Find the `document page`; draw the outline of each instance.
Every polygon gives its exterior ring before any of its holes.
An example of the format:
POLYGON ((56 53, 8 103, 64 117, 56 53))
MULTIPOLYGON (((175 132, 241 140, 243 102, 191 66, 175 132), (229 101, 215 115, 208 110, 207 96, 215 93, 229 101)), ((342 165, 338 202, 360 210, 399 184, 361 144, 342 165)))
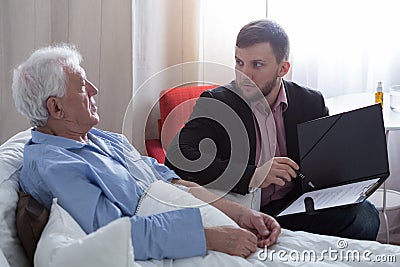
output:
POLYGON ((377 179, 373 179, 350 184, 313 191, 305 193, 296 200, 285 209, 276 216, 281 216, 298 213, 306 212, 306 210, 304 202, 305 198, 310 197, 314 200, 314 209, 316 210, 333 207, 356 203, 360 201, 367 190, 373 186, 380 178, 375 178, 377 179))

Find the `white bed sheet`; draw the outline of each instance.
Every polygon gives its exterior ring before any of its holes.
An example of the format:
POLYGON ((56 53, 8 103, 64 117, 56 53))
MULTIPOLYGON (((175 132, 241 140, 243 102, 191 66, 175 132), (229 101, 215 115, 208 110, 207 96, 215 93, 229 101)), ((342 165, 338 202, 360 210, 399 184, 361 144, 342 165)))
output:
MULTIPOLYGON (((47 267, 72 266, 110 266, 110 261, 119 266, 163 267, 168 266, 176 267, 197 266, 211 267, 230 266, 372 266, 377 264, 376 260, 380 259, 387 260, 378 266, 395 266, 400 258, 400 246, 384 245, 377 242, 352 240, 312 234, 304 232, 295 232, 283 229, 277 243, 266 250, 260 250, 246 259, 213 251, 209 251, 206 256, 175 260, 153 260, 132 262, 134 255, 134 249, 130 241, 130 221, 126 218, 121 218, 91 234, 86 235, 72 217, 55 202, 52 207, 49 222, 42 235, 35 257, 35 262, 47 267), (70 259, 75 259, 75 263, 70 259)), ((196 206, 200 208, 204 226, 229 225, 238 227, 236 223, 215 208, 195 198, 190 194, 162 181, 158 181, 152 184, 147 193, 143 196, 137 213, 144 216, 182 207, 182 203, 186 206, 196 206)))
MULTIPOLYGON (((174 267, 184 266, 295 266, 397 266, 400 261, 400 246, 387 245, 383 245, 377 242, 342 239, 335 237, 323 236, 302 232, 294 232, 283 229, 277 243, 269 249, 269 258, 264 261, 257 259, 257 253, 246 259, 231 256, 221 253, 211 251, 204 257, 195 257, 186 259, 155 261, 157 260, 145 261, 135 261, 136 266, 176 266, 174 267), (323 260, 313 259, 301 259, 301 255, 307 256, 309 251, 313 251, 318 258, 324 253, 325 257, 323 260), (355 251, 361 258, 360 260, 347 260, 341 256, 348 254, 355 251), (377 257, 383 257, 383 260, 390 260, 393 262, 383 262, 377 265, 377 257), (362 258, 363 252, 369 257, 370 262, 362 258), (326 254, 330 250, 332 255, 326 254), (342 250, 337 246, 343 246, 342 250), (279 254, 282 259, 279 259, 279 254)), ((3 210, 0 215, 10 215, 10 221, 14 221, 16 218, 11 218, 14 213, 16 202, 17 192, 14 184, 17 182, 12 177, 20 167, 22 163, 22 154, 23 146, 30 135, 29 129, 16 135, 8 142, 0 147, 0 187, 3 191, 0 195, 2 201, 6 201, 9 204, 3 206, 8 208, 3 210), (4 192, 13 192, 12 197, 8 197, 4 192)), ((15 239, 14 243, 4 243, 5 247, 0 247, 0 267, 8 267, 8 263, 12 267, 16 267, 29 266, 23 256, 17 253, 16 250, 23 252, 17 239, 13 222, 9 225, 14 227, 10 230, 3 225, 1 231, 0 241, 5 241, 9 239, 15 239), (9 262, 5 262, 4 255, 9 262)), ((222 216, 217 216, 219 219, 210 223, 221 223, 221 221, 231 224, 233 221, 228 221, 222 216)), ((209 213, 206 209, 202 213, 206 219, 208 215, 216 212, 211 209, 209 213)), ((181 197, 176 196, 176 194, 166 194, 174 197, 175 201, 182 201, 181 197)), ((159 212, 156 208, 152 211, 150 209, 146 212, 159 212)), ((208 217, 215 219, 214 215, 208 217)), ((161 206, 160 209, 166 209, 161 206)), ((1 220, 3 224, 6 222, 1 220)), ((259 255, 264 257, 264 254, 259 255)))
POLYGON ((188 259, 155 261, 136 261, 138 265, 143 267, 166 266, 176 267, 191 266, 217 267, 222 266, 268 266, 272 267, 277 266, 376 266, 398 266, 400 259, 400 247, 391 245, 383 245, 377 242, 365 241, 360 241, 317 235, 304 232, 295 232, 287 230, 282 230, 282 233, 277 243, 270 248, 270 253, 274 256, 264 260, 258 259, 257 252, 247 259, 239 258, 216 252, 209 252, 207 256, 203 257, 196 257, 188 259), (376 262, 378 256, 384 256, 387 260, 391 255, 396 262, 376 262), (347 260, 344 256, 348 253, 350 256, 353 250, 360 254, 360 259, 356 258, 347 260), (314 251, 318 257, 313 259, 308 256, 304 251, 314 251), (321 259, 320 256, 325 250, 329 251, 330 248, 332 252, 331 257, 328 252, 325 252, 325 257, 321 259), (338 249, 338 240, 340 245, 348 244, 345 249, 338 249), (364 251, 371 261, 362 258, 364 251), (281 252, 281 258, 277 257, 280 250, 286 253, 281 252), (302 252, 304 256, 302 260, 301 256, 302 252), (336 254, 332 251, 338 251, 336 254))
MULTIPOLYGON (((201 266, 208 267, 213 266, 217 267, 222 266, 374 266, 380 261, 378 266, 397 266, 396 263, 400 262, 400 246, 386 245, 377 242, 356 240, 306 233, 308 232, 298 232, 282 229, 282 232, 278 239, 277 243, 269 248, 260 250, 246 259, 235 257, 222 253, 211 251, 204 257, 194 257, 188 259, 153 261, 136 261, 137 265, 145 267, 150 266, 172 266, 176 267, 185 266, 201 266)), ((202 215, 204 226, 231 225, 235 223, 222 213, 209 205, 205 206, 200 200, 196 199, 188 193, 168 184, 159 181, 152 184, 150 188, 141 200, 141 204, 137 213, 140 215, 148 215, 178 208, 183 205, 186 206, 199 206, 202 215)))

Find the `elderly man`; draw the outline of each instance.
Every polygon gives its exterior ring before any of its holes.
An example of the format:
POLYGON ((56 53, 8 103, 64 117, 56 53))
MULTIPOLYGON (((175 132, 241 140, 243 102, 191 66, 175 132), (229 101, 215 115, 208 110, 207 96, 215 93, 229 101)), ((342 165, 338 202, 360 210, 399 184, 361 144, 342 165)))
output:
POLYGON ((24 152, 24 162, 20 178, 21 188, 49 209, 52 198, 57 198, 60 205, 68 211, 88 234, 122 216, 129 216, 132 227, 132 241, 135 248, 135 256, 136 260, 171 258, 181 258, 204 255, 208 249, 245 257, 256 251, 257 247, 274 244, 280 232, 280 225, 270 216, 250 210, 232 202, 223 199, 215 200, 212 204, 238 223, 239 228, 221 226, 215 227, 203 227, 199 208, 185 208, 145 217, 135 215, 139 200, 146 189, 151 183, 160 179, 167 182, 176 183, 189 187, 192 194, 206 201, 213 197, 209 192, 193 183, 180 180, 176 174, 165 166, 159 164, 152 158, 141 156, 122 135, 93 128, 100 120, 93 97, 98 93, 98 89, 87 79, 84 69, 80 66, 81 56, 75 48, 67 45, 42 48, 36 51, 14 71, 12 90, 17 110, 28 118, 32 126, 32 139, 26 144, 24 152))

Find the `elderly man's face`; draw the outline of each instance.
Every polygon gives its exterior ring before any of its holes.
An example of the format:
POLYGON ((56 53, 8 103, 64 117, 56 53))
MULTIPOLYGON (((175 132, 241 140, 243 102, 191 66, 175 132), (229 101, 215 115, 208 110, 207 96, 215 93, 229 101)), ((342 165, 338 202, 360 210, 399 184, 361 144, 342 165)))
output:
POLYGON ((98 93, 98 89, 90 82, 85 78, 83 73, 66 70, 67 80, 67 92, 61 99, 65 114, 64 118, 70 129, 75 130, 79 132, 84 131, 88 131, 99 122, 99 117, 93 96, 98 93))

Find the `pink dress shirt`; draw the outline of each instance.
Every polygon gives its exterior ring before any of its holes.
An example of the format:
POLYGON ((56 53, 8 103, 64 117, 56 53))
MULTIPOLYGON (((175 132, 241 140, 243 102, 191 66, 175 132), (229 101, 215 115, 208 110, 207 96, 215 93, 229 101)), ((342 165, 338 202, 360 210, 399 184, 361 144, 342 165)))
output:
MULTIPOLYGON (((272 115, 268 113, 269 111, 266 107, 267 103, 265 99, 250 104, 253 111, 256 128, 256 158, 257 166, 260 166, 269 160, 273 157, 282 157, 287 156, 286 141, 286 137, 283 116, 283 112, 287 109, 288 105, 285 89, 283 83, 282 84, 277 99, 273 106, 271 107, 272 115), (265 142, 261 141, 263 140, 268 140, 265 142)), ((261 206, 268 204, 270 201, 283 198, 286 194, 292 190, 294 186, 292 182, 287 182, 284 186, 280 186, 272 184, 266 188, 262 189, 261 198, 261 206)))

